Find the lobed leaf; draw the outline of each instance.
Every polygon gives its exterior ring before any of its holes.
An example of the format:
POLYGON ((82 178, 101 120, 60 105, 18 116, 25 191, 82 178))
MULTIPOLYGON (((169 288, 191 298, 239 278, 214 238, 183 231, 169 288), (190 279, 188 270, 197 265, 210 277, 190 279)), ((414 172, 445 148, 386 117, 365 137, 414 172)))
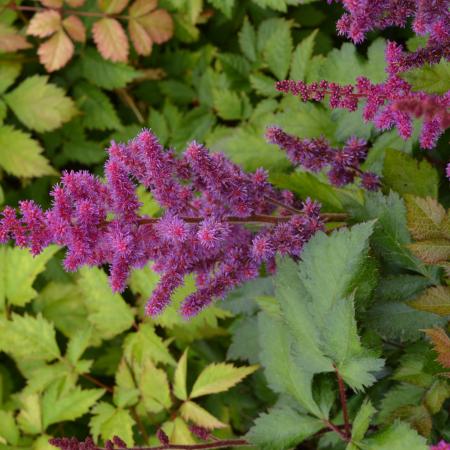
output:
POLYGON ((128 58, 129 48, 128 40, 122 25, 115 19, 105 17, 94 23, 92 30, 94 41, 101 55, 106 59, 116 62, 126 62, 128 58))

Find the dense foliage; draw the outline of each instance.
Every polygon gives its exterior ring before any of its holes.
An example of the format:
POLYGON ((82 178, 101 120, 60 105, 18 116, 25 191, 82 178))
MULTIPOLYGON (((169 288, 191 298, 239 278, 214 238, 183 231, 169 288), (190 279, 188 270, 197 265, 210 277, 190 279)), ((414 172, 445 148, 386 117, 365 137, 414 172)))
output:
POLYGON ((0 241, 0 417, 0 449, 110 450, 138 446, 156 448, 229 448, 356 450, 450 450, 450 338, 447 333, 450 305, 449 127, 450 123, 450 16, 448 0, 319 1, 275 0, 57 0, 19 1, 0 0, 0 241))

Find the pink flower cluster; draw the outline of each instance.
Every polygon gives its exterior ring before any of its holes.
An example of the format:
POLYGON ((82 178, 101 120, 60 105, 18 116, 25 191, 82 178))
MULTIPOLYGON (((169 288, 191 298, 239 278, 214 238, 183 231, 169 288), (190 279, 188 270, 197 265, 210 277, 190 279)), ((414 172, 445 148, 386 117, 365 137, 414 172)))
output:
POLYGON ((385 54, 387 65, 387 81, 376 84, 364 77, 359 77, 354 85, 340 85, 326 81, 308 83, 285 80, 276 84, 279 91, 296 95, 303 101, 321 101, 329 97, 330 108, 339 108, 354 111, 364 102, 363 116, 366 121, 372 121, 379 130, 386 130, 396 126, 402 138, 407 139, 412 135, 412 121, 414 117, 423 117, 423 122, 420 139, 421 147, 428 149, 433 148, 442 134, 449 125, 450 92, 440 95, 432 95, 421 92, 414 92, 411 85, 399 76, 402 72, 429 64, 435 64, 450 59, 450 0, 335 0, 341 2, 346 11, 337 24, 339 34, 347 36, 356 43, 362 42, 368 32, 393 26, 405 27, 411 19, 414 32, 418 35, 427 36, 426 46, 414 52, 406 52, 400 44, 393 42, 387 42, 385 54))
POLYGON ((300 139, 285 132, 281 129, 277 127, 269 127, 266 132, 266 139, 271 143, 277 145, 286 152, 291 162, 296 166, 300 166, 309 171, 317 172, 328 166, 328 178, 331 184, 338 187, 351 183, 359 176, 362 187, 368 190, 377 190, 380 186, 380 182, 379 178, 376 174, 369 172, 363 172, 360 168, 360 164, 365 161, 368 150, 367 143, 365 140, 354 137, 349 138, 342 149, 333 148, 324 138, 306 139, 300 139))
POLYGON ((439 443, 430 447, 430 450, 450 450, 450 443, 444 442, 446 441, 441 440, 439 443))
POLYGON ((309 200, 296 205, 292 193, 276 191, 267 181, 267 173, 261 169, 248 174, 220 153, 209 153, 205 147, 193 142, 179 158, 173 151, 164 149, 150 131, 145 130, 127 144, 112 143, 109 149, 109 158, 105 166, 106 182, 87 172, 65 172, 51 193, 53 201, 51 209, 44 211, 32 201, 22 201, 19 205, 20 215, 11 207, 5 207, 0 224, 0 241, 6 243, 11 237, 20 247, 28 247, 35 255, 51 242, 68 248, 64 263, 66 271, 73 271, 83 265, 97 266, 107 264, 110 268, 110 283, 114 291, 121 291, 125 289, 130 271, 152 261, 154 269, 162 275, 146 306, 146 312, 153 316, 161 313, 170 302, 172 293, 182 284, 185 275, 194 274, 198 289, 184 300, 181 309, 182 316, 189 317, 195 315, 215 299, 222 297, 235 286, 258 276, 260 265, 265 262, 268 270, 274 270, 276 253, 298 257, 304 244, 323 226, 319 205, 309 200), (139 210, 141 205, 136 194, 136 182, 143 184, 164 209, 164 214, 158 219, 141 216, 139 210))

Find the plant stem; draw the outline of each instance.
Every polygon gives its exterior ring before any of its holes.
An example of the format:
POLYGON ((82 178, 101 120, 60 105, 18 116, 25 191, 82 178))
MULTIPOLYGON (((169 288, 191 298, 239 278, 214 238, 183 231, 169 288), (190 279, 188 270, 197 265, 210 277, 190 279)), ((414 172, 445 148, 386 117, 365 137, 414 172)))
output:
POLYGON ((128 20, 130 17, 125 15, 111 14, 103 13, 99 12, 81 11, 68 9, 47 7, 28 6, 19 5, 12 3, 6 6, 6 8, 20 12, 22 11, 41 12, 41 11, 54 10, 59 12, 62 14, 68 14, 89 17, 109 17, 128 20))
MULTIPOLYGON (((254 446, 247 441, 243 439, 229 439, 227 440, 221 440, 213 442, 201 444, 184 445, 178 444, 172 444, 153 447, 131 447, 123 450, 203 450, 221 448, 227 447, 248 446, 254 446)), ((101 448, 98 450, 107 450, 102 448, 101 448)))
POLYGON ((107 392, 112 393, 113 393, 114 389, 112 387, 105 384, 99 380, 87 373, 84 373, 80 375, 82 376, 82 377, 96 385, 106 390, 107 392))
POLYGON ((343 440, 346 442, 349 442, 349 439, 346 434, 340 428, 329 421, 328 420, 324 420, 325 425, 331 430, 337 433, 341 438, 343 440))
POLYGON ((345 436, 349 441, 351 437, 351 429, 349 419, 345 389, 345 385, 343 380, 335 364, 333 364, 334 369, 337 377, 339 391, 340 399, 341 404, 343 413, 345 436))

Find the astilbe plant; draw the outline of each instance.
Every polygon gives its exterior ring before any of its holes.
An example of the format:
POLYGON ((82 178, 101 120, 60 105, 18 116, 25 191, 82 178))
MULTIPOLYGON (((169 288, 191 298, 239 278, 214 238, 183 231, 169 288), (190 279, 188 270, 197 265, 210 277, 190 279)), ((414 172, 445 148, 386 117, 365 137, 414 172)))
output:
MULTIPOLYGON (((298 258, 305 243, 319 230, 324 230, 325 220, 342 218, 342 214, 320 214, 320 205, 309 199, 297 203, 292 193, 279 191, 267 181, 268 174, 262 169, 248 174, 220 153, 211 153, 203 146, 193 141, 179 158, 172 150, 165 150, 150 131, 145 130, 127 144, 111 143, 105 169, 105 182, 85 171, 63 173, 61 181, 52 191, 52 207, 45 212, 31 200, 19 203, 20 216, 12 207, 5 207, 0 224, 0 241, 6 243, 11 237, 19 247, 28 247, 35 256, 52 243, 68 247, 63 267, 68 271, 76 271, 81 265, 97 266, 108 264, 110 268, 110 285, 117 292, 124 291, 131 270, 153 262, 153 269, 162 275, 146 306, 146 313, 152 316, 160 314, 169 303, 174 290, 183 284, 184 276, 195 274, 197 290, 185 299, 181 306, 181 314, 187 318, 195 315, 217 298, 221 298, 237 285, 257 277, 263 262, 269 272, 274 271, 276 254, 298 258), (136 194, 137 182, 145 186, 165 211, 160 218, 152 218, 139 215, 140 203, 136 194)), ((359 163, 366 157, 365 144, 352 138, 342 152, 328 148, 326 155, 312 155, 308 149, 286 147, 288 154, 296 163, 317 160, 317 169, 337 157, 342 164, 331 169, 340 173, 329 177, 340 185, 353 181, 359 163)), ((367 183, 371 189, 378 183, 376 179, 367 183)))
POLYGON ((346 12, 338 22, 337 27, 339 34, 347 36, 356 43, 362 42, 369 31, 395 26, 405 27, 412 17, 414 32, 420 36, 428 36, 426 46, 414 52, 406 52, 401 45, 395 42, 387 42, 385 53, 388 76, 384 83, 374 83, 365 77, 358 77, 355 85, 341 85, 325 80, 308 84, 302 81, 287 80, 278 82, 276 87, 279 91, 297 96, 303 101, 322 101, 328 96, 330 108, 355 111, 364 101, 363 116, 366 121, 372 121, 379 130, 386 130, 395 126, 402 138, 407 139, 412 135, 414 117, 423 117, 423 123, 420 138, 420 146, 425 149, 434 148, 440 136, 450 125, 449 109, 450 105, 450 92, 438 95, 414 91, 410 83, 401 78, 400 74, 411 69, 437 63, 442 59, 450 60, 450 21, 449 0, 430 1, 426 0, 384 0, 380 1, 358 0, 341 0, 346 12))

